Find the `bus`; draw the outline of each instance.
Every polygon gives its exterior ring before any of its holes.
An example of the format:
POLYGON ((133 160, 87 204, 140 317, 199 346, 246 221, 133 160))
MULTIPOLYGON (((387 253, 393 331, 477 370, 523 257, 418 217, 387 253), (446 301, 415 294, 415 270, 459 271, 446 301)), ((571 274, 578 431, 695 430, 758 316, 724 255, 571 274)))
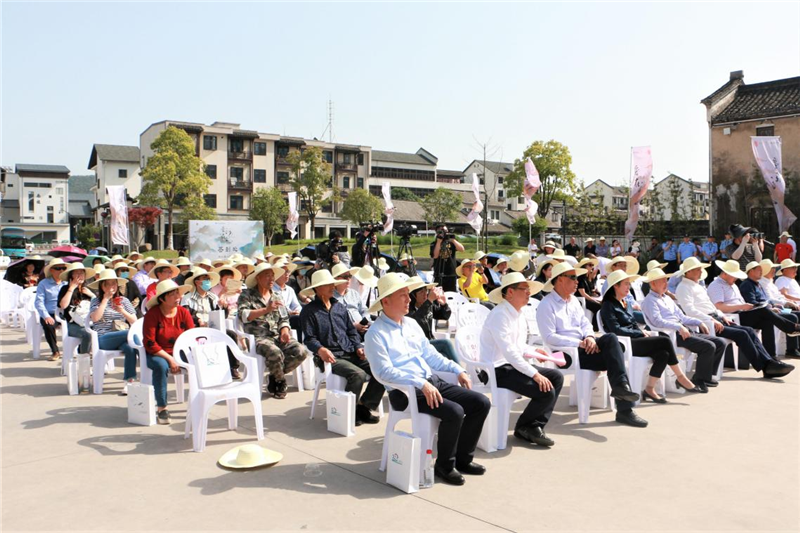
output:
POLYGON ((0 246, 4 254, 13 258, 20 258, 25 257, 30 240, 25 237, 24 230, 21 228, 8 227, 0 229, 0 246))

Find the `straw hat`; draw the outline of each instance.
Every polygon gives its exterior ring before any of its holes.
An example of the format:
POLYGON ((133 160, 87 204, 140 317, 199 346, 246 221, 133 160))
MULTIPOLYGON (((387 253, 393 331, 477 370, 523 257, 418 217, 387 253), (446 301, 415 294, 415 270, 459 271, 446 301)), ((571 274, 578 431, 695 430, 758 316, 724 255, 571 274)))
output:
POLYGON ((519 272, 513 272, 502 277, 501 286, 491 291, 488 296, 489 300, 493 303, 500 304, 504 299, 502 294, 502 290, 507 287, 521 283, 526 282, 530 288, 532 296, 541 291, 544 285, 539 282, 526 279, 524 275, 519 272))
POLYGON ((257 279, 258 275, 267 270, 273 270, 275 279, 279 277, 284 273, 284 269, 277 266, 266 263, 261 263, 248 275, 245 282, 247 287, 251 289, 257 286, 257 279))
MULTIPOLYGON (((681 274, 684 274, 689 271, 697 268, 701 268, 705 269, 710 267, 710 264, 703 263, 697 258, 692 256, 684 260, 680 267, 681 274)), ((719 260, 715 263, 721 263, 719 260)))
POLYGON ((300 291, 299 295, 303 297, 309 297, 315 294, 314 288, 329 285, 339 285, 348 284, 347 280, 336 280, 329 270, 323 269, 314 272, 311 280, 312 284, 300 291))
POLYGON ((606 272, 610 272, 613 265, 621 263, 626 263, 625 272, 630 275, 638 274, 639 268, 639 264, 637 260, 629 256, 617 256, 609 262, 606 266, 606 272))
POLYGON ((310 259, 310 258, 306 256, 302 256, 301 258, 296 258, 291 261, 298 264, 305 264, 309 265, 314 263, 314 261, 310 259))
MULTIPOLYGON (((118 264, 113 267, 114 272, 121 270, 127 270, 129 274, 129 278, 133 277, 138 271, 134 268, 123 264, 118 264)), ((100 271, 96 269, 96 273, 100 273, 102 271, 100 271)))
POLYGON ((536 276, 534 277, 539 277, 544 269, 547 265, 554 265, 559 264, 559 261, 558 261, 554 259, 547 259, 539 264, 536 269, 536 276))
POLYGON ((554 241, 550 240, 549 240, 544 243, 543 248, 550 247, 556 249, 558 248, 557 245, 554 241))
POLYGON ((218 273, 214 271, 209 272, 201 268, 194 268, 190 271, 191 275, 184 280, 184 285, 189 286, 191 290, 195 290, 194 282, 197 277, 204 276, 208 276, 210 279, 212 288, 220 283, 220 277, 218 273))
POLYGON ((134 251, 130 253, 129 253, 127 257, 128 261, 132 262, 136 262, 138 258, 139 259, 143 257, 141 253, 134 251))
POLYGON ((613 271, 607 278, 607 283, 603 291, 602 295, 605 296, 612 287, 617 284, 625 280, 634 281, 641 277, 636 274, 629 274, 624 271, 613 271))
POLYGON ((482 251, 478 251, 473 255, 472 260, 477 262, 487 255, 487 254, 482 251))
POLYGON ((782 237, 792 238, 792 234, 791 236, 788 231, 785 231, 780 234, 779 238, 782 237))
POLYGON ((270 254, 265 260, 265 261, 273 264, 278 262, 281 261, 288 262, 292 262, 290 257, 289 254, 284 254, 274 255, 270 254))
POLYGON ((229 260, 234 263, 242 260, 244 257, 242 254, 237 252, 229 256, 229 260))
POLYGON ((510 269, 517 272, 521 272, 527 269, 530 258, 530 256, 528 252, 524 250, 518 250, 513 253, 508 261, 510 269))
POLYGON ((156 271, 160 269, 165 268, 169 269, 171 273, 171 278, 177 277, 180 273, 180 270, 175 266, 171 264, 165 259, 159 259, 156 263, 154 267, 150 271, 148 277, 152 279, 156 279, 156 271))
POLYGON ((492 270, 494 270, 499 272, 499 266, 504 263, 506 263, 507 264, 509 260, 506 256, 500 255, 497 259, 496 263, 492 270))
MULTIPOLYGON (((337 278, 343 274, 348 273, 353 277, 357 271, 358 273, 359 267, 348 268, 345 264, 341 263, 336 263, 338 264, 334 265, 331 271, 331 275, 335 278, 337 278)), ((296 269, 296 265, 292 265, 295 267, 296 269)))
POLYGON ((578 262, 576 266, 579 267, 583 267, 590 264, 592 265, 593 269, 597 268, 599 264, 599 260, 595 258, 596 259, 588 258, 583 258, 578 262))
POLYGON ((221 272, 226 270, 232 272, 233 279, 237 281, 241 280, 242 276, 241 272, 236 269, 232 264, 226 264, 211 270, 215 273, 221 276, 221 272))
MULTIPOLYGON (((106 270, 106 267, 103 265, 98 265, 94 267, 95 273, 95 275, 98 275, 105 270, 106 270)), ((135 270, 134 268, 134 272, 138 272, 135 270)))
POLYGON ((385 271, 390 269, 388 268, 390 268, 385 258, 381 256, 378 260, 378 264, 377 265, 379 270, 385 271))
POLYGON ((278 463, 284 457, 278 452, 267 449, 255 444, 246 444, 234 448, 225 453, 218 461, 219 465, 225 468, 236 469, 248 469, 266 466, 278 463))
POLYGON ((735 260, 731 260, 723 261, 718 260, 714 262, 718 268, 723 272, 737 279, 742 280, 747 278, 747 275, 740 270, 739 262, 735 260))
POLYGON ((272 263, 275 266, 281 268, 285 271, 287 271, 291 274, 298 269, 298 265, 287 261, 281 258, 281 259, 272 263))
POLYGON ((175 260, 173 264, 177 267, 184 266, 192 266, 192 263, 187 256, 181 256, 175 260))
POLYGON ((781 261, 780 266, 781 270, 785 269, 794 268, 800 266, 800 263, 797 263, 788 258, 781 261))
POLYGON ((251 263, 248 261, 243 259, 243 260, 236 262, 232 263, 232 267, 236 269, 240 266, 244 266, 243 265, 247 267, 247 272, 246 276, 250 275, 254 272, 256 267, 251 263))
POLYGON ((156 288, 156 294, 147 301, 146 308, 149 310, 158 305, 158 300, 159 296, 177 289, 182 297, 193 288, 187 285, 180 286, 171 279, 159 282, 156 288))
POLYGON ((418 275, 407 278, 407 282, 413 284, 409 286, 409 291, 412 292, 425 288, 430 289, 439 285, 436 283, 427 283, 418 275))
POLYGON ((77 270, 83 270, 85 273, 85 278, 88 279, 96 275, 96 272, 93 268, 84 266, 82 263, 70 263, 67 270, 61 272, 58 278, 62 281, 67 281, 71 272, 77 270))
POLYGON ((115 271, 111 268, 107 268, 98 275, 96 280, 87 287, 93 290, 98 290, 103 282, 109 280, 116 280, 120 289, 124 288, 128 282, 128 280, 117 276, 115 271))
POLYGON ((472 259, 464 259, 461 263, 456 269, 456 275, 460 277, 464 275, 463 272, 463 268, 469 264, 477 265, 479 263, 478 262, 472 259))
POLYGON ((649 271, 655 268, 664 269, 667 265, 667 263, 662 263, 657 260, 654 259, 649 261, 646 266, 646 271, 649 271))
POLYGON ((602 236, 597 240, 604 241, 607 239, 603 236, 602 236))
POLYGON ((143 270, 143 265, 150 262, 155 263, 158 261, 153 257, 151 255, 140 260, 135 264, 135 268, 137 268, 137 270, 143 270))
POLYGON ((671 278, 677 275, 677 273, 666 274, 660 267, 658 267, 648 270, 646 274, 640 278, 644 283, 650 283, 657 280, 671 278))
POLYGON ((374 270, 370 265, 365 265, 356 272, 354 276, 361 284, 371 288, 377 287, 378 283, 378 278, 374 274, 374 270))
POLYGON ((209 271, 213 270, 213 265, 212 261, 207 258, 202 258, 197 261, 194 262, 194 266, 198 266, 205 269, 209 271))
MULTIPOLYGON (((761 263, 757 261, 751 261, 746 265, 745 269, 745 273, 749 273, 750 270, 757 267, 761 268, 761 263)), ((762 267, 762 271, 763 273, 763 269, 762 267)))
POLYGON ((400 256, 398 260, 398 264, 399 263, 403 261, 410 261, 411 259, 411 257, 405 252, 403 252, 400 256))
POLYGON ((119 254, 115 254, 110 258, 110 262, 113 264, 114 264, 120 261, 126 261, 126 260, 123 256, 119 254))
POLYGON ((555 264, 551 273, 551 277, 543 287, 541 291, 548 292, 553 291, 553 282, 557 277, 570 271, 574 271, 576 276, 579 276, 587 273, 586 269, 575 267, 566 262, 555 264))
POLYGON ((760 262, 760 266, 762 267, 762 271, 765 275, 766 274, 773 269, 777 268, 781 265, 773 263, 770 259, 764 259, 760 262))
POLYGON ((585 240, 586 243, 593 242, 594 242, 594 239, 591 237, 590 237, 586 239, 585 240))
MULTIPOLYGON (((266 258, 263 252, 264 251, 259 251, 254 254, 253 254, 252 258, 254 261, 265 262, 267 261, 267 256, 266 258)), ((231 260, 235 260, 233 255, 232 257, 231 255, 231 260)))
POLYGON ((68 264, 64 262, 62 258, 53 258, 44 268, 44 277, 50 277, 50 268, 61 265, 68 266, 68 264))
POLYGON ((382 310, 382 305, 381 300, 400 290, 413 287, 417 285, 417 282, 409 280, 405 281, 396 273, 388 273, 378 281, 377 287, 378 289, 378 297, 374 303, 369 307, 368 311, 371 313, 376 313, 382 310))
POLYGON ((212 271, 215 267, 216 268, 221 265, 228 263, 228 259, 219 259, 212 261, 212 271))

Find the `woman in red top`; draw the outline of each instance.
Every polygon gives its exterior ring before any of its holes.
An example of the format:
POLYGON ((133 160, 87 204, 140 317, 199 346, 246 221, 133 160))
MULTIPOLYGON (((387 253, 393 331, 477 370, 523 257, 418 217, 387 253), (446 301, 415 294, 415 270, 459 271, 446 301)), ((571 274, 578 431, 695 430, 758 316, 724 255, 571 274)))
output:
POLYGON ((169 413, 166 408, 167 402, 167 383, 168 373, 179 374, 180 368, 175 361, 173 351, 174 344, 182 332, 195 327, 189 311, 179 305, 182 295, 191 290, 190 286, 178 286, 173 280, 165 280, 158 283, 153 297, 147 301, 146 306, 148 310, 144 318, 143 327, 144 346, 147 354, 146 363, 153 373, 153 384, 157 406, 157 420, 159 424, 169 424, 169 413))

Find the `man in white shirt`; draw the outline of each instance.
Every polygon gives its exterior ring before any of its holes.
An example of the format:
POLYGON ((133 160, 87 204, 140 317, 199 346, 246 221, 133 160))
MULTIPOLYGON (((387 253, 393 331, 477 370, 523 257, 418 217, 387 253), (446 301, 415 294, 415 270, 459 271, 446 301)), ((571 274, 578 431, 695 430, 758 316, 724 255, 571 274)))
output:
POLYGON ((626 372, 623 352, 615 334, 607 334, 595 339, 591 323, 586 317, 580 304, 574 296, 577 286, 577 277, 586 273, 585 269, 576 268, 565 262, 553 267, 552 276, 544 287, 545 291, 551 290, 550 294, 543 298, 537 309, 537 322, 541 336, 550 347, 577 347, 581 368, 598 371, 607 370, 612 389, 611 394, 617 401, 616 422, 636 427, 647 427, 647 421, 638 416, 633 410, 633 403, 639 399, 639 395, 631 390, 626 372))
POLYGON ((521 273, 516 272, 503 277, 500 287, 490 293, 489 298, 496 306, 489 314, 482 329, 480 341, 480 356, 482 361, 493 365, 498 386, 513 391, 531 399, 517 421, 513 436, 541 446, 549 447, 555 444, 546 434, 544 428, 549 420, 563 385, 563 375, 559 370, 534 366, 525 359, 525 354, 533 354, 537 349, 527 344, 527 323, 522 311, 526 306, 531 295, 539 292, 543 285, 535 281, 527 281, 521 273))
POLYGON ((762 271, 762 276, 758 282, 764 291, 767 297, 773 305, 791 309, 794 311, 800 310, 800 306, 793 301, 788 300, 776 285, 775 280, 775 275, 780 265, 774 263, 769 259, 763 259, 760 264, 762 271))
POLYGON ((358 267, 349 268, 341 263, 334 266, 332 270, 332 275, 335 279, 347 281, 348 285, 336 285, 336 296, 346 307, 351 320, 354 326, 361 337, 363 339, 371 322, 370 315, 367 308, 358 292, 351 287, 353 276, 361 269, 358 267))
POLYGON ((781 266, 780 275, 775 282, 776 286, 786 299, 793 302, 800 302, 800 286, 796 280, 797 268, 800 264, 796 263, 789 259, 781 261, 780 268, 781 266))
POLYGON ((285 309, 288 313, 291 328, 297 332, 298 337, 298 341, 302 341, 302 330, 299 317, 302 307, 298 300, 297 295, 294 290, 288 285, 288 281, 291 274, 298 266, 284 261, 280 261, 275 264, 285 272, 275 280, 273 288, 274 292, 279 293, 283 299, 285 309))

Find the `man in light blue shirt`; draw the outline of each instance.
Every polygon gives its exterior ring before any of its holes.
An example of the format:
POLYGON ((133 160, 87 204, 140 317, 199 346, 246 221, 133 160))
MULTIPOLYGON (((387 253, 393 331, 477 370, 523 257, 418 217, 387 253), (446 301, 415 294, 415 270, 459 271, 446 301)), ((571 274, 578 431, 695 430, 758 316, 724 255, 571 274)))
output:
POLYGON ((682 243, 678 247, 678 255, 677 259, 679 264, 689 257, 693 257, 697 255, 697 248, 693 242, 691 241, 691 237, 688 235, 684 235, 682 243))
POLYGON ((719 248, 720 256, 721 260, 725 261, 725 260, 729 259, 727 252, 728 247, 733 243, 733 239, 730 232, 726 232, 724 235, 724 240, 720 244, 719 248))
POLYGON ((344 264, 336 264, 332 270, 332 275, 335 279, 348 281, 348 285, 336 285, 336 298, 346 306, 350 318, 359 334, 363 339, 372 321, 367 307, 358 292, 350 288, 349 284, 352 277, 359 269, 358 267, 348 269, 344 264))
POLYGON ((67 264, 57 258, 50 261, 44 269, 45 278, 38 283, 34 302, 34 306, 39 315, 46 341, 52 353, 50 360, 57 360, 61 355, 57 343, 55 317, 58 305, 58 295, 62 286, 65 282, 60 281, 59 275, 67 269, 67 264))
POLYGON ((484 395, 471 390, 471 378, 458 364, 445 358, 432 346, 415 320, 405 316, 409 310, 410 299, 409 288, 414 282, 404 282, 397 273, 388 273, 378 283, 378 300, 368 309, 372 313, 384 311, 368 330, 365 339, 365 352, 374 376, 386 386, 393 409, 400 411, 406 410, 409 399, 403 391, 395 388, 400 384, 414 387, 415 397, 410 401, 416 401, 420 413, 428 414, 440 419, 438 434, 438 453, 434 473, 447 484, 463 485, 465 481, 462 474, 482 475, 486 468, 473 462, 474 453, 486 418, 492 405, 484 395), (460 386, 449 383, 433 373, 435 371, 457 374, 460 386))

